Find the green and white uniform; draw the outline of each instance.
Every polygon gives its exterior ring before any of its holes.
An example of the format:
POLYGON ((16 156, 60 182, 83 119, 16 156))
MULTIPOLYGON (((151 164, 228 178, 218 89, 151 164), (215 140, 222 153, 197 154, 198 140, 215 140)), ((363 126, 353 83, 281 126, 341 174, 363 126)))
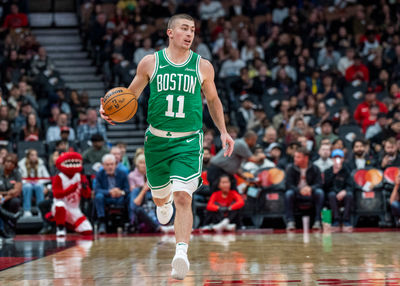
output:
POLYGON ((152 190, 154 196, 154 191, 165 189, 173 181, 188 182, 200 177, 202 169, 203 145, 202 119, 201 76, 199 69, 200 56, 192 51, 184 63, 177 65, 169 60, 164 49, 155 53, 155 68, 150 80, 150 96, 148 108, 148 118, 149 128, 146 132, 145 143, 145 153, 148 183, 152 190))

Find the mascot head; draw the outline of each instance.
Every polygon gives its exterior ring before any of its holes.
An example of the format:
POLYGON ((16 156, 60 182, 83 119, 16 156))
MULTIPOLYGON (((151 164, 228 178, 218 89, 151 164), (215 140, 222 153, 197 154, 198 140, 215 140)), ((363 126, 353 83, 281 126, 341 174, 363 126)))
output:
POLYGON ((65 174, 70 177, 71 177, 75 174, 81 172, 83 168, 82 161, 82 157, 79 153, 75 152, 67 152, 62 154, 61 154, 56 161, 56 166, 59 171, 65 174))

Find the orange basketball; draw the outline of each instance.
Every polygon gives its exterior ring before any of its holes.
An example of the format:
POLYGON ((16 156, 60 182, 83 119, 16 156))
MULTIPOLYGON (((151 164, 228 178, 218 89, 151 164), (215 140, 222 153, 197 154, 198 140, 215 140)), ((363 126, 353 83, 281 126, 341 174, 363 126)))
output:
POLYGON ((129 89, 122 87, 117 87, 108 91, 104 97, 103 106, 106 115, 110 117, 113 121, 118 122, 123 122, 127 121, 133 117, 137 111, 138 104, 136 97, 129 89))

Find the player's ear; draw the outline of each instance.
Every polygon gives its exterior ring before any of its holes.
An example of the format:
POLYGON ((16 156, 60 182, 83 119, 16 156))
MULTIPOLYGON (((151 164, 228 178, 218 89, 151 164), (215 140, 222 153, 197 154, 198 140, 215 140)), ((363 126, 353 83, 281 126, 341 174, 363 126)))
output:
POLYGON ((167 29, 166 34, 169 36, 167 37, 172 37, 173 36, 173 32, 172 29, 167 29))

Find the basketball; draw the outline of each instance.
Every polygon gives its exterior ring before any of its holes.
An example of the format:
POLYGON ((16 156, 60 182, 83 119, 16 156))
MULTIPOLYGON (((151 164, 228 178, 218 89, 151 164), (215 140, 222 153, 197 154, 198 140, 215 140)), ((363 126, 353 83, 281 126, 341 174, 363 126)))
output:
POLYGON ((117 87, 108 91, 104 97, 103 106, 104 111, 106 115, 110 117, 114 122, 125 122, 132 118, 135 114, 137 110, 138 105, 136 97, 129 89, 122 87, 117 87))

